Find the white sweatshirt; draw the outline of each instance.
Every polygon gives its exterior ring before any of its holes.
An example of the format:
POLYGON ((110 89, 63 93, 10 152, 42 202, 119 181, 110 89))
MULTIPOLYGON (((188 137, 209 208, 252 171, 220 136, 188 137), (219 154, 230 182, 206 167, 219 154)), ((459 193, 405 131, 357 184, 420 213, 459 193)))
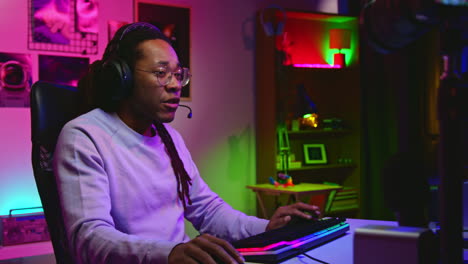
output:
POLYGON ((189 192, 193 205, 188 205, 185 212, 177 194, 177 183, 169 157, 160 136, 146 137, 129 128, 115 113, 107 113, 99 109, 95 109, 65 124, 60 134, 54 157, 54 169, 57 180, 67 234, 72 249, 78 263, 167 263, 168 255, 175 245, 189 240, 184 229, 184 217, 192 223, 194 227, 202 233, 208 233, 230 241, 241 239, 265 231, 268 221, 247 215, 232 208, 213 192, 209 188, 200 176, 180 134, 169 125, 165 125, 171 136, 186 170, 192 181, 189 192))

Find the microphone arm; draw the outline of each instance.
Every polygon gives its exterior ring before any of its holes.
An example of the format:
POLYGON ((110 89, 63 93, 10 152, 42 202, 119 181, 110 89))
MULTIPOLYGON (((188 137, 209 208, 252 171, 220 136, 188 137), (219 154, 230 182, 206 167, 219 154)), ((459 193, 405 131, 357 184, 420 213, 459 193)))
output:
POLYGON ((179 104, 180 107, 183 107, 188 109, 189 111, 188 116, 187 114, 187 118, 190 118, 188 119, 192 118, 192 110, 189 106, 185 105, 179 104))

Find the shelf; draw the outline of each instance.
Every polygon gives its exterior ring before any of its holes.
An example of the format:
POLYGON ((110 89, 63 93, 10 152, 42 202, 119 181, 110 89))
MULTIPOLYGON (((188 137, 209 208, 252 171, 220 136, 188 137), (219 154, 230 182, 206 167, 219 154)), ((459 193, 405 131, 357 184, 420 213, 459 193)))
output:
MULTIPOLYGON (((283 170, 277 169, 277 164, 279 149, 277 129, 280 121, 286 123, 287 127, 292 127, 292 120, 297 117, 297 111, 301 103, 298 87, 304 87, 304 91, 317 107, 320 122, 318 128, 308 128, 301 126, 302 129, 296 131, 288 130, 290 154, 294 154, 292 160, 301 162, 302 166, 298 168, 289 168, 288 172, 296 183, 334 182, 341 185, 360 187, 361 163, 361 95, 360 86, 358 16, 330 17, 315 13, 294 11, 294 18, 287 21, 284 26, 284 32, 288 32, 288 40, 295 42, 293 52, 291 48, 291 63, 304 64, 330 64, 333 59, 333 52, 328 52, 329 48, 322 49, 324 43, 328 47, 330 28, 346 28, 352 31, 351 49, 346 55, 348 68, 298 68, 283 65, 281 59, 284 55, 282 51, 277 50, 276 39, 268 36, 264 33, 262 24, 257 19, 256 58, 256 97, 255 112, 260 118, 256 119, 256 165, 257 182, 267 182, 272 175, 276 175, 283 170), (324 144, 328 163, 324 164, 305 164, 304 144, 324 144), (322 123, 327 119, 343 120, 340 122, 322 123), (353 161, 350 163, 338 163, 338 161, 353 161), (335 129, 323 129, 326 127, 334 127, 335 129)), ((266 208, 274 208, 276 204, 275 199, 266 198, 266 208)))
POLYGON ((350 168, 355 168, 356 166, 357 165, 353 163, 351 164, 337 164, 321 165, 317 165, 303 166, 299 168, 290 168, 287 170, 292 171, 313 170, 326 169, 331 169, 350 168))
POLYGON ((342 135, 351 133, 351 130, 347 129, 335 129, 331 130, 317 129, 309 129, 307 130, 292 131, 290 129, 288 132, 289 137, 298 137, 306 135, 306 136, 317 135, 328 135, 326 136, 333 135, 342 135))
POLYGON ((55 263, 54 253, 53 248, 51 241, 44 241, 40 242, 26 243, 22 244, 5 246, 0 246, 0 263, 55 263), (50 260, 48 261, 40 261, 41 259, 50 260), (48 262, 52 260, 54 262, 48 262))
POLYGON ((352 66, 346 67, 335 68, 333 67, 328 68, 326 67, 299 67, 291 66, 287 65, 289 66, 282 66, 285 71, 288 71, 288 73, 305 74, 312 72, 317 72, 321 73, 322 72, 326 73, 331 72, 337 73, 354 70, 352 66))

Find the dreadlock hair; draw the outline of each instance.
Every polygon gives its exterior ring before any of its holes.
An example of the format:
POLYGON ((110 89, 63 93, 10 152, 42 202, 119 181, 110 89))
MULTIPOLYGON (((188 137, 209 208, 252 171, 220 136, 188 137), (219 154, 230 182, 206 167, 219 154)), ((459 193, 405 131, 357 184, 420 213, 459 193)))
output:
POLYGON ((182 201, 184 209, 186 209, 186 203, 185 199, 187 199, 188 204, 191 206, 192 202, 189 196, 189 185, 192 185, 191 179, 188 174, 184 167, 184 165, 178 154, 173 141, 172 138, 163 124, 158 122, 154 122, 155 127, 163 142, 170 157, 172 166, 177 180, 177 190, 179 199, 182 201))
MULTIPOLYGON (((141 51, 137 48, 139 44, 147 40, 160 39, 165 41, 172 46, 171 41, 156 27, 150 24, 142 22, 137 22, 132 24, 128 24, 120 28, 108 44, 101 60, 95 61, 90 67, 88 72, 79 82, 78 88, 83 99, 83 112, 88 111, 94 108, 100 108, 107 112, 116 112, 122 100, 130 96, 133 88, 133 75, 135 62, 142 57, 141 51), (109 68, 113 68, 115 64, 126 66, 128 71, 126 74, 129 80, 122 80, 122 76, 120 70, 111 70, 109 74, 109 68)), ((177 190, 178 196, 186 210, 186 198, 190 206, 192 202, 189 195, 189 185, 192 185, 191 180, 175 147, 173 140, 163 124, 155 122, 154 124, 165 146, 167 152, 171 160, 171 164, 177 181, 177 190)))

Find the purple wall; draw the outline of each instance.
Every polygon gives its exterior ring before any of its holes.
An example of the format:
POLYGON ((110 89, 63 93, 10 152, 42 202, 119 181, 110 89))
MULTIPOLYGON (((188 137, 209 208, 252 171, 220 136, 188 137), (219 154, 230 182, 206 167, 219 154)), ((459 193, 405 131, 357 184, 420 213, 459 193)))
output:
MULTIPOLYGON (((186 102, 193 110, 193 119, 187 120, 185 108, 180 110, 173 124, 183 135, 202 176, 216 192, 235 208, 250 214, 255 214, 255 198, 252 192, 246 190, 245 185, 255 183, 255 143, 254 132, 255 126, 254 103, 254 52, 251 48, 254 35, 252 21, 257 11, 274 1, 249 0, 233 1, 203 0, 167 1, 156 2, 191 8, 191 65, 193 77, 192 88, 192 101, 186 102), (245 27, 246 37, 242 33, 243 23, 245 27)), ((28 108, 0 108, 0 147, 0 215, 7 214, 10 208, 35 206, 40 205, 33 177, 30 161, 30 121, 28 108)), ((27 50, 28 0, 22 1, 0 1, 0 34, 2 38, 0 45, 0 52, 24 53, 31 54, 33 82, 38 79, 38 55, 77 56, 73 54, 27 50)), ((101 0, 99 14, 99 53, 95 56, 87 56, 91 62, 100 57, 107 42, 107 20, 133 21, 133 0, 101 0)), ((338 10, 336 1, 325 0, 321 1, 292 1, 287 1, 287 8, 334 13, 338 10)))

